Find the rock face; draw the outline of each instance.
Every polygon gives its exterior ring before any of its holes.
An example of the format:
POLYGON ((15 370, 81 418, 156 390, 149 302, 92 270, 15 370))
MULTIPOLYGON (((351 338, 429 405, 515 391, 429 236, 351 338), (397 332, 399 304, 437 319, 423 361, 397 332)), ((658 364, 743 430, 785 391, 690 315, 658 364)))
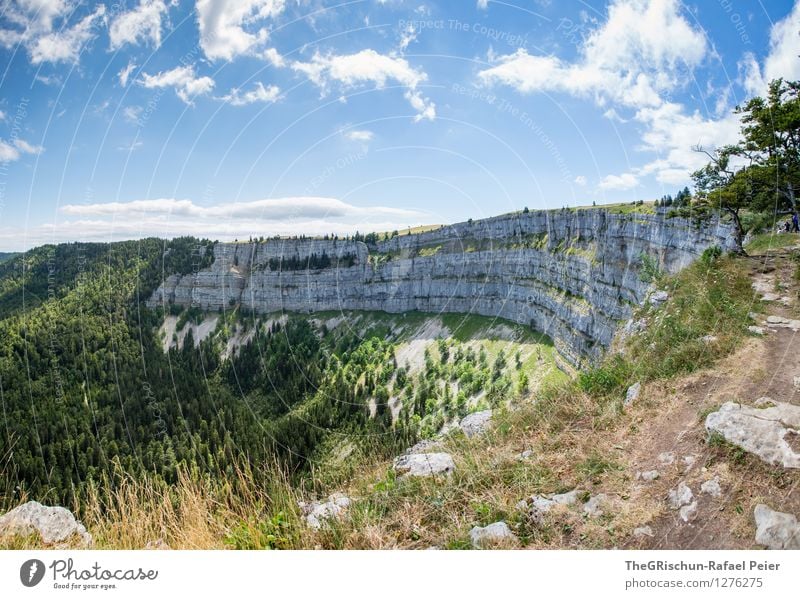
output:
POLYGON ((769 464, 780 465, 786 468, 800 468, 800 454, 795 451, 789 441, 790 436, 797 438, 800 427, 800 406, 777 402, 772 407, 758 408, 749 407, 733 402, 726 402, 719 410, 708 415, 705 422, 706 429, 710 432, 721 434, 727 441, 757 456, 769 464))
POLYGON ((800 525, 794 515, 774 511, 764 504, 758 504, 754 511, 754 515, 757 528, 755 539, 757 543, 772 549, 800 549, 800 525))
POLYGON ((498 544, 514 542, 517 538, 505 522, 500 521, 490 524, 485 527, 473 527, 470 532, 470 539, 474 548, 482 548, 498 544))
POLYGON ((408 476, 420 476, 449 475, 455 470, 455 464, 450 454, 443 453, 418 453, 403 455, 395 459, 394 468, 398 474, 408 476))
POLYGON ((459 424, 459 427, 467 437, 472 437, 484 433, 488 427, 492 416, 492 410, 483 410, 485 411, 476 412, 468 415, 461 420, 459 424))
POLYGON ((674 272, 688 265, 710 246, 732 249, 731 227, 714 219, 699 227, 689 220, 658 215, 618 214, 598 209, 582 210, 535 211, 465 222, 414 235, 402 235, 367 246, 361 242, 338 240, 270 240, 259 243, 219 243, 214 248, 215 261, 210 268, 181 277, 169 276, 149 300, 149 306, 171 303, 214 311, 239 303, 245 310, 265 313, 278 311, 373 310, 397 313, 410 311, 470 313, 502 318, 529 326, 550 336, 562 356, 573 364, 599 356, 611 343, 619 322, 629 319, 634 306, 645 301, 650 287, 639 277, 643 254, 656 261, 664 272, 674 272))
POLYGON ((0 518, 0 537, 11 536, 26 536, 37 534, 41 537, 43 543, 48 545, 64 543, 76 538, 82 546, 90 546, 92 538, 83 525, 75 519, 74 515, 66 508, 45 506, 38 502, 31 501, 11 510, 0 518))

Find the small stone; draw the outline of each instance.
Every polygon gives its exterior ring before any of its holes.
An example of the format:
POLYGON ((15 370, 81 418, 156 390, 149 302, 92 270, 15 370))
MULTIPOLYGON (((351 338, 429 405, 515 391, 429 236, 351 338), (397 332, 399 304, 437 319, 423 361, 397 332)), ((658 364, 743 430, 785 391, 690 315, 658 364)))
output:
POLYGON ((680 508, 679 513, 680 517, 683 521, 688 523, 695 518, 697 511, 698 504, 697 501, 693 501, 693 502, 680 508))
POLYGON ((634 537, 653 537, 654 535, 651 526, 643 526, 641 527, 637 527, 633 532, 634 537))
POLYGON ((681 482, 676 489, 671 490, 669 493, 669 500, 670 504, 673 509, 678 509, 691 503, 693 499, 693 493, 685 482, 681 482))
POLYGON ((654 292, 650 297, 651 303, 656 307, 666 302, 669 299, 669 295, 666 291, 660 290, 654 292))
POLYGON ((675 454, 672 452, 663 452, 658 455, 658 460, 664 465, 672 465, 675 461, 675 454))
POLYGON ((751 333, 757 335, 763 336, 765 334, 765 330, 763 327, 750 325, 752 326, 747 326, 747 330, 751 333))
POLYGON ((641 382, 637 382, 628 388, 626 392, 626 396, 624 402, 624 406, 627 407, 639 398, 641 387, 641 382))
POLYGON ((701 493, 705 493, 710 495, 713 497, 720 497, 722 493, 721 487, 719 481, 719 477, 714 477, 714 478, 704 482, 701 486, 701 493))
POLYGON ((68 542, 72 538, 77 538, 83 547, 91 545, 92 538, 83 525, 75 519, 74 515, 66 508, 58 506, 52 507, 43 505, 35 501, 30 501, 11 510, 0 518, 0 538, 6 536, 27 536, 38 533, 43 543, 49 545, 68 542))
POLYGON ((684 465, 687 469, 691 469, 694 465, 696 463, 697 457, 693 455, 687 455, 682 458, 684 465))
POLYGON ((533 456, 533 451, 528 449, 524 451, 519 454, 518 458, 520 461, 527 460, 531 459, 533 456))
POLYGON ((529 506, 526 500, 523 499, 518 502, 515 506, 516 509, 523 512, 528 510, 529 506))
POLYGON ((144 548, 146 550, 171 550, 171 547, 161 538, 154 541, 148 541, 144 548))
POLYGON ((583 491, 576 489, 569 492, 547 496, 541 495, 535 495, 530 498, 529 513, 534 522, 541 523, 544 515, 548 512, 556 505, 571 505, 577 502, 579 494, 583 491))
POLYGON ((789 322, 789 319, 782 317, 774 315, 770 315, 766 318, 766 322, 769 324, 784 324, 789 322))
POLYGON ((702 341, 707 344, 712 344, 718 341, 718 337, 714 335, 706 335, 702 337, 701 336, 701 341, 702 341))
POLYGON ((409 476, 432 476, 441 474, 446 475, 450 475, 455 469, 455 464, 450 454, 442 453, 421 453, 404 455, 395 459, 394 466, 395 471, 399 474, 409 476))
POLYGON ((755 542, 774 550, 785 549, 800 549, 800 526, 795 515, 775 511, 763 504, 755 506, 754 516, 757 529, 755 537, 755 542))
POLYGON ((793 378, 793 384, 795 388, 796 389, 800 390, 800 376, 796 376, 794 377, 793 378))
POLYGON ((482 548, 494 545, 500 543, 511 543, 516 541, 517 537, 511 530, 506 522, 501 521, 490 524, 485 527, 473 527, 470 532, 470 537, 473 547, 478 548, 482 548))
POLYGON ((459 427, 467 437, 472 437, 484 433, 488 428, 492 414, 492 410, 485 410, 470 414, 463 418, 459 423, 459 427))
POLYGON ((657 470, 652 470, 648 471, 642 472, 637 473, 637 478, 646 482, 651 482, 657 480, 660 476, 660 472, 657 470))

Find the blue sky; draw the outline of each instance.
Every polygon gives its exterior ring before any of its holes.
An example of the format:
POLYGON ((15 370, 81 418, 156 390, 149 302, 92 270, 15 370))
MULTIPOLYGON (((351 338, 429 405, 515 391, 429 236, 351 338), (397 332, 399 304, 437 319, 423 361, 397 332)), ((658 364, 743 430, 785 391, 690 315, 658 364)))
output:
POLYGON ((225 240, 261 235, 382 230, 484 217, 521 208, 547 208, 656 198, 691 183, 689 174, 703 162, 692 146, 714 147, 734 140, 739 126, 731 109, 778 76, 800 80, 800 8, 790 1, 708 0, 684 3, 674 0, 556 1, 310 0, 124 0, 106 4, 57 0, 17 0, 0 2, 0 251, 25 249, 45 242, 110 240, 191 234, 225 240))

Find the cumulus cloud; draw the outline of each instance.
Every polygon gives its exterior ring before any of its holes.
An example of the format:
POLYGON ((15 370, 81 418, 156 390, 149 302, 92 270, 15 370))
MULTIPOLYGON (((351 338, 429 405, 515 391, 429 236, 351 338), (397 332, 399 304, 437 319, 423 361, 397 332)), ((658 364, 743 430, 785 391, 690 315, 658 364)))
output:
POLYGON ((187 104, 191 104, 194 97, 209 93, 215 86, 214 80, 206 76, 196 77, 194 66, 181 66, 168 71, 160 72, 154 75, 143 73, 138 83, 146 88, 174 88, 178 97, 187 104))
POLYGON ((638 178, 632 173, 624 173, 620 175, 608 175, 602 179, 598 187, 603 190, 629 190, 638 186, 639 184, 638 178))
POLYGON ((343 55, 316 53, 309 62, 294 62, 291 67, 296 71, 304 74, 325 93, 332 83, 337 83, 346 88, 353 88, 370 83, 379 88, 384 88, 388 82, 394 82, 406 88, 404 96, 417 113, 415 120, 433 120, 436 115, 434 103, 424 96, 418 88, 420 84, 427 80, 427 75, 422 71, 413 68, 404 58, 381 54, 369 48, 353 54, 343 55))
POLYGON ((105 13, 105 6, 101 4, 96 7, 94 12, 84 17, 71 27, 65 27, 56 31, 43 32, 39 35, 26 31, 23 35, 22 43, 26 45, 32 63, 37 64, 48 62, 77 62, 81 51, 85 44, 95 37, 94 27, 96 22, 101 21, 105 13))
POLYGON ((243 92, 237 88, 233 88, 228 94, 219 98, 219 99, 228 103, 233 106, 242 106, 255 103, 273 103, 280 97, 280 90, 277 86, 271 85, 266 87, 260 82, 256 82, 255 86, 251 91, 243 92))
POLYGON ((208 59, 230 60, 237 56, 250 53, 268 39, 268 29, 258 24, 282 14, 285 6, 285 0, 197 0, 196 10, 200 35, 200 45, 208 59))
POLYGON ((800 1, 794 5, 790 14, 782 20, 774 24, 770 32, 769 52, 762 67, 753 53, 746 53, 739 65, 744 75, 744 84, 747 91, 753 95, 760 95, 764 94, 770 81, 779 78, 794 80, 800 79, 800 61, 798 57, 800 50, 800 1))
POLYGON ((478 77, 486 84, 501 84, 511 86, 524 93, 541 91, 562 92, 580 96, 593 96, 600 105, 611 101, 636 108, 660 105, 660 93, 674 89, 686 81, 691 70, 705 58, 708 48, 702 31, 693 27, 680 13, 678 0, 617 0, 609 6, 608 18, 605 24, 588 35, 582 46, 579 60, 570 63, 552 55, 531 55, 524 47, 511 54, 494 57, 495 65, 480 72, 478 77))
POLYGON ((25 154, 39 154, 42 150, 42 147, 33 145, 21 139, 5 140, 0 139, 0 163, 12 162, 19 159, 25 154))
POLYGON ((140 0, 139 6, 122 13, 111 21, 109 28, 110 48, 115 50, 127 44, 135 45, 142 41, 150 43, 157 48, 161 42, 161 33, 162 17, 167 11, 167 6, 163 0, 140 0))

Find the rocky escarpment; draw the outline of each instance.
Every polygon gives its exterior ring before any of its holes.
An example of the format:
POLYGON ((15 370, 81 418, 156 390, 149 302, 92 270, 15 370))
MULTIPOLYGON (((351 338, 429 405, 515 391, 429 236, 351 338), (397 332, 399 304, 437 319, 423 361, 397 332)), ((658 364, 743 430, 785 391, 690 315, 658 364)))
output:
POLYGON ((649 287, 641 271, 656 266, 664 272, 675 272, 689 264, 710 246, 732 249, 731 228, 716 218, 699 224, 683 218, 669 218, 663 215, 620 214, 598 209, 525 212, 455 224, 419 234, 402 235, 368 245, 354 240, 274 239, 263 242, 216 244, 213 266, 185 276, 171 276, 152 294, 149 305, 175 304, 216 311, 236 304, 258 313, 279 311, 376 310, 396 313, 410 311, 470 313, 503 318, 532 327, 552 337, 561 355, 575 365, 585 358, 596 358, 610 343, 620 321, 630 318, 633 307, 645 301, 649 287))

